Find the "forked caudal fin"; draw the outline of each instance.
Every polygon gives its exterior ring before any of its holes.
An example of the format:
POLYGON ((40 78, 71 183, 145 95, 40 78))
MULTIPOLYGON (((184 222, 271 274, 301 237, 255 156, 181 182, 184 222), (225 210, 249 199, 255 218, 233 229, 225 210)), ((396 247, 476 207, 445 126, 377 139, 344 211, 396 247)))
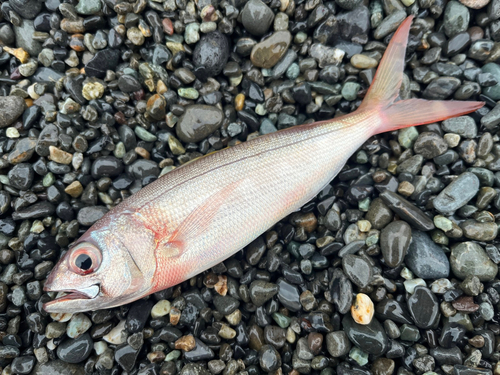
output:
POLYGON ((483 102, 462 101, 436 101, 419 99, 397 100, 403 78, 403 74, 408 36, 413 16, 408 16, 399 27, 389 43, 372 83, 359 110, 373 110, 377 111, 382 121, 382 125, 376 129, 375 134, 411 126, 426 124, 469 113, 481 108, 484 104, 483 102))

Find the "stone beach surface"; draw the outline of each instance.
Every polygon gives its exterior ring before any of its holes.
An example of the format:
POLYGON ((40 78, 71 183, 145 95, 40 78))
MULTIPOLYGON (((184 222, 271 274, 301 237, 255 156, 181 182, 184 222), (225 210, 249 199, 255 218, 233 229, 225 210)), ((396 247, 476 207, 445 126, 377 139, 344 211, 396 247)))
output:
POLYGON ((0 15, 0 374, 199 375, 311 375, 500 375, 500 243, 497 239, 500 208, 500 23, 500 0, 129 0, 1 0, 0 15), (469 115, 372 137, 352 156, 336 178, 298 212, 287 217, 228 260, 179 285, 119 308, 75 314, 46 314, 41 305, 57 296, 42 291, 44 282, 57 260, 80 235, 116 205, 159 177, 201 156, 281 129, 347 114, 359 107, 387 45, 397 27, 409 15, 416 15, 410 33, 401 99, 482 100, 486 106, 469 115))

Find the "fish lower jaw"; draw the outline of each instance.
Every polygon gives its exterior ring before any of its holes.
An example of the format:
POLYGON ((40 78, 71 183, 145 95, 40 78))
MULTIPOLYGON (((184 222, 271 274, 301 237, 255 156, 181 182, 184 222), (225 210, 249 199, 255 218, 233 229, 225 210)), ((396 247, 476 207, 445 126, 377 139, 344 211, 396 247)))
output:
POLYGON ((52 292, 59 292, 55 299, 44 304, 44 308, 48 313, 55 312, 71 312, 70 309, 64 310, 68 303, 74 304, 81 300, 82 302, 91 300, 97 297, 100 292, 100 288, 98 284, 89 287, 76 290, 72 289, 62 290, 56 290, 49 288, 44 288, 45 291, 52 292))

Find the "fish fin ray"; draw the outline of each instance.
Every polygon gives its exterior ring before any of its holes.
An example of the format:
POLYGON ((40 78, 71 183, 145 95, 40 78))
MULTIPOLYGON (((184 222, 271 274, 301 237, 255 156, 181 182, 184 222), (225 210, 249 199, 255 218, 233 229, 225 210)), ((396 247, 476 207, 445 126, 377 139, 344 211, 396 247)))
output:
POLYGON ((399 101, 390 106, 382 112, 382 125, 376 132, 392 131, 410 126, 414 126, 426 124, 445 120, 449 118, 466 114, 475 111, 483 106, 485 102, 461 101, 438 101, 419 99, 409 99, 407 100, 399 101))
POLYGON ((460 101, 436 101, 420 99, 397 100, 403 77, 408 36, 413 16, 408 16, 401 24, 393 36, 380 63, 372 83, 359 109, 361 111, 375 111, 380 120, 374 130, 374 134, 396 130, 402 128, 436 122, 475 111, 483 106, 484 102, 460 101))
POLYGON ((408 36, 413 16, 408 16, 401 24, 393 36, 380 62, 376 73, 371 85, 366 94, 361 107, 374 106, 382 106, 391 104, 397 97, 402 83, 406 51, 408 36))
POLYGON ((203 234, 208 228, 208 227, 222 207, 227 201, 244 179, 229 184, 213 194, 187 216, 180 225, 172 234, 169 238, 158 243, 163 255, 170 258, 182 256, 186 249, 184 245, 186 239, 197 237, 203 234))

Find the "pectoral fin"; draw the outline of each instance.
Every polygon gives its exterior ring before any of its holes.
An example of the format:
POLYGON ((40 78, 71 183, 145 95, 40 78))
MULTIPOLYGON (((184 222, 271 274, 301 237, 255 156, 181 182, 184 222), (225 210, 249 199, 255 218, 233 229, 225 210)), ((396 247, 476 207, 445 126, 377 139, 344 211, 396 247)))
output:
POLYGON ((166 257, 177 257, 183 254, 186 250, 186 241, 204 234, 208 229, 210 225, 225 203, 231 200, 237 188, 243 181, 243 179, 227 185, 210 196, 199 206, 188 215, 180 225, 180 226, 173 231, 172 235, 158 244, 158 249, 162 251, 162 255, 166 257))

